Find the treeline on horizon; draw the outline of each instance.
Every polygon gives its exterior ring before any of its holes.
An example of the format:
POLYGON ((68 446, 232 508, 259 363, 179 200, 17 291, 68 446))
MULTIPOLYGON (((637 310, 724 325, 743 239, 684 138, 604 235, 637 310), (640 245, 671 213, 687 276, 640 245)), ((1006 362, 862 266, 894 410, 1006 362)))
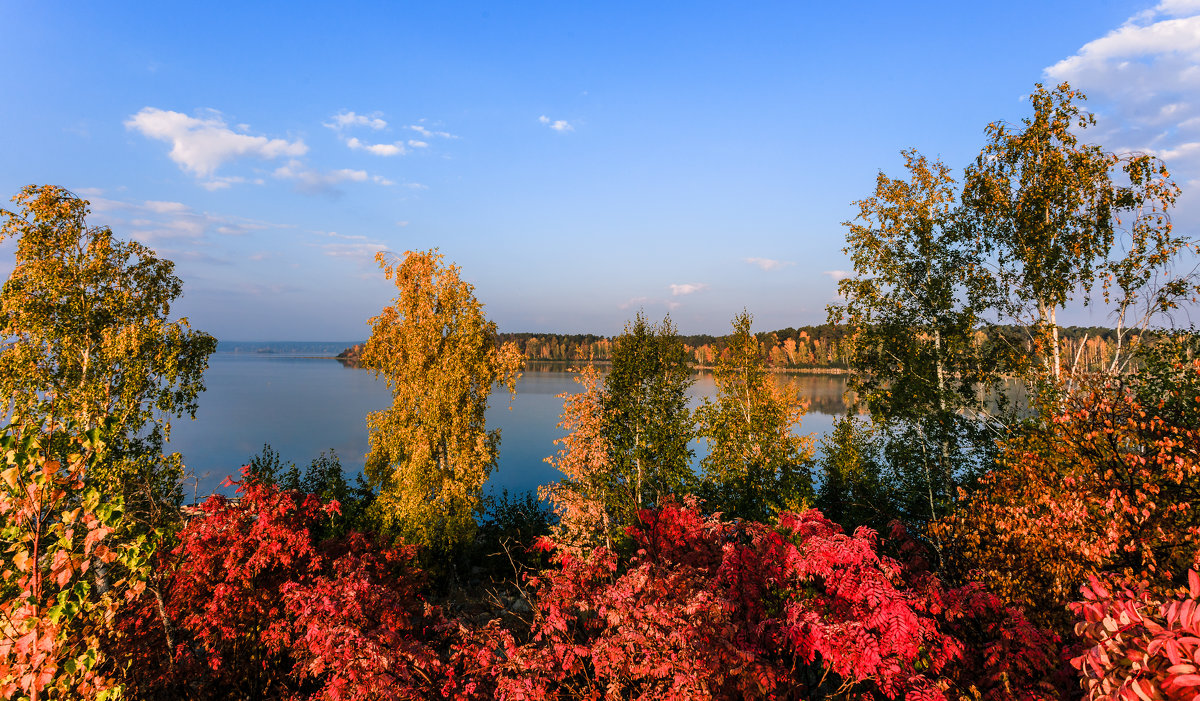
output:
MULTIPOLYGON (((854 350, 853 328, 849 325, 827 323, 755 333, 762 360, 775 370, 817 371, 842 373, 850 371, 854 350)), ((617 336, 590 334, 569 334, 545 332, 502 332, 497 335, 498 345, 513 343, 527 362, 609 363, 617 336)), ((1103 372, 1110 365, 1120 343, 1135 347, 1141 339, 1137 334, 1120 342, 1117 329, 1095 326, 1068 326, 1059 329, 1063 357, 1078 358, 1077 369, 1086 372, 1103 372)), ((714 369, 729 346, 731 335, 692 334, 680 336, 693 368, 714 369)), ((1023 355, 1032 356, 1034 344, 1022 328, 1012 325, 995 325, 976 333, 977 344, 1002 343, 1023 355)), ((363 346, 357 343, 338 354, 339 359, 353 364, 358 362, 363 346)), ((1156 333, 1149 331, 1144 334, 1152 340, 1156 333)))

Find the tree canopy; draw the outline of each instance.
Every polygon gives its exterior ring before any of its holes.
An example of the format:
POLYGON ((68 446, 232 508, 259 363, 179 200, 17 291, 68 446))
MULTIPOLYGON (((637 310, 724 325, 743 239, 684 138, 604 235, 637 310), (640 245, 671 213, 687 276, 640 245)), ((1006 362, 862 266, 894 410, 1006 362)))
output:
POLYGON ((733 334, 715 372, 717 400, 705 399, 695 413, 698 435, 707 441, 709 452, 701 462, 704 483, 701 489, 708 498, 708 508, 742 518, 765 522, 784 510, 801 510, 811 504, 814 496, 809 468, 813 453, 813 437, 793 434, 808 408, 793 385, 780 386, 775 382, 761 356, 758 341, 751 332, 752 316, 745 311, 733 319, 733 334))
POLYGON ((209 356, 217 347, 215 338, 191 329, 186 318, 170 320, 171 305, 182 293, 182 282, 174 273, 174 264, 137 242, 118 240, 109 227, 87 225, 89 203, 64 189, 50 186, 27 186, 13 198, 15 209, 0 209, 0 238, 17 240, 15 266, 0 295, 0 392, 7 403, 6 412, 24 430, 39 430, 43 424, 73 423, 80 432, 107 425, 108 457, 89 472, 89 480, 125 496, 132 514, 178 499, 182 468, 179 456, 162 456, 172 417, 194 416, 209 356))
POLYGON ((611 369, 605 379, 605 391, 602 404, 605 414, 617 510, 625 515, 618 522, 631 525, 636 509, 661 502, 667 495, 681 493, 692 477, 690 441, 693 433, 690 413, 687 407, 687 391, 693 382, 683 345, 669 317, 657 324, 650 323, 640 311, 614 344, 611 369))
POLYGON ((523 363, 513 345, 497 346, 495 323, 487 320, 470 284, 461 280, 458 266, 442 264, 443 256, 435 251, 407 252, 397 266, 384 252, 375 257, 387 278, 396 284, 397 297, 370 321, 372 332, 363 352, 362 363, 385 377, 394 397, 391 408, 369 414, 370 450, 366 457, 366 474, 380 490, 373 510, 384 526, 412 542, 445 549, 464 542, 473 534, 475 513, 480 509, 482 488, 495 465, 500 437, 498 430, 487 430, 485 419, 488 397, 494 385, 501 384, 513 393, 523 363))
MULTIPOLYGON (((1181 300, 1195 297, 1198 290, 1193 274, 1174 275, 1172 267, 1181 252, 1197 249, 1191 241, 1174 234, 1168 211, 1180 193, 1162 160, 1147 154, 1116 154, 1081 141, 1082 132, 1096 123, 1095 117, 1082 108, 1086 95, 1064 83, 1052 89, 1039 84, 1029 99, 1034 112, 1017 126, 997 121, 987 126, 988 142, 966 174, 963 202, 972 230, 990 257, 1004 299, 998 311, 1028 327, 1040 359, 1042 376, 1059 381, 1064 367, 1058 336, 1057 311, 1073 300, 1089 302, 1097 288, 1106 304, 1112 304, 1119 340, 1131 329, 1145 330, 1156 314, 1175 308, 1181 300)), ((1115 354, 1109 371, 1119 370, 1127 356, 1115 354)))

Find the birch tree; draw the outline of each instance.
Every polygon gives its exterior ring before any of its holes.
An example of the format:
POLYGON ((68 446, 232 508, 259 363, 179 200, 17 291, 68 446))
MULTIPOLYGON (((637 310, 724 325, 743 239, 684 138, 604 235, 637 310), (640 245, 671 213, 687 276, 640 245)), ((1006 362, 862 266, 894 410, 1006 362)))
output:
POLYGON ((693 452, 689 446, 693 433, 690 413, 687 407, 687 391, 693 382, 683 343, 669 317, 658 324, 651 324, 640 311, 613 345, 611 370, 606 377, 603 403, 612 469, 609 499, 619 525, 634 525, 638 509, 662 504, 666 496, 686 492, 692 478, 691 463, 693 452))
POLYGON ((926 522, 946 513, 978 447, 990 445, 982 424, 975 420, 986 407, 984 399, 1001 384, 1007 356, 986 331, 984 314, 995 304, 995 284, 982 265, 981 252, 957 218, 958 187, 947 166, 908 150, 904 154, 908 179, 894 179, 879 173, 874 195, 856 203, 859 215, 847 225, 847 248, 854 274, 838 283, 843 302, 828 307, 830 323, 849 323, 855 334, 848 386, 892 438, 884 451, 896 475, 886 480, 904 492, 899 500, 910 521, 926 522))
POLYGON ((1147 154, 1115 154, 1081 141, 1083 132, 1096 124, 1096 118, 1081 107, 1087 97, 1064 83, 1050 90, 1039 83, 1029 99, 1034 113, 1016 125, 996 121, 987 126, 988 142, 966 174, 963 202, 975 235, 990 256, 1003 295, 1002 313, 1025 327, 1040 367, 1039 375, 1058 384, 1073 367, 1073 359, 1060 357, 1058 312, 1075 300, 1090 305, 1097 293, 1109 307, 1117 330, 1117 349, 1107 371, 1121 372, 1130 355, 1122 347, 1133 331, 1139 336, 1157 316, 1198 293, 1194 271, 1176 271, 1182 253, 1198 250, 1190 240, 1174 234, 1168 211, 1180 193, 1161 159, 1147 154))
POLYGON ((174 264, 137 242, 118 240, 109 227, 88 225, 89 203, 60 187, 28 186, 13 198, 14 209, 0 209, 0 239, 16 239, 15 265, 0 294, 0 394, 6 403, 5 412, 23 433, 38 433, 45 426, 71 424, 79 434, 106 425, 107 457, 89 470, 88 481, 106 494, 123 494, 128 514, 137 520, 164 516, 163 507, 181 499, 182 464, 178 454, 162 455, 174 417, 194 416, 208 357, 216 348, 215 338, 191 329, 186 318, 170 320, 171 305, 182 293, 182 282, 174 273, 174 264))
POLYGON ((523 362, 514 343, 498 347, 496 324, 484 317, 482 304, 475 298, 473 286, 461 280, 458 266, 443 264, 443 256, 435 250, 407 253, 397 266, 384 252, 375 257, 387 278, 395 283, 398 296, 371 321, 372 333, 363 351, 362 364, 385 378, 394 398, 391 408, 369 414, 370 446, 364 470, 380 492, 372 508, 384 527, 412 542, 446 550, 468 541, 474 533, 474 517, 482 505, 482 488, 495 467, 500 439, 499 430, 486 428, 485 412, 493 386, 503 385, 513 397, 523 362))
POLYGON ((708 508, 736 517, 766 522, 783 510, 801 511, 813 501, 812 479, 809 470, 813 454, 813 437, 794 434, 808 408, 792 383, 782 387, 774 381, 762 356, 758 341, 751 332, 752 316, 745 311, 733 319, 733 332, 715 371, 717 400, 705 399, 695 413, 698 435, 706 440, 709 450, 701 465, 708 508))

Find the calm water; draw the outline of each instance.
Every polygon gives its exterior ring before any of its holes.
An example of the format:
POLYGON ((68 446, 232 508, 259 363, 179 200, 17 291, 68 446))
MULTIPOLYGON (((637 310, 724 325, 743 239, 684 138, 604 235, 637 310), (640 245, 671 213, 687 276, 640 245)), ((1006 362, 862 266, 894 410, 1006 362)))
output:
MULTIPOLYGON (((284 459, 303 468, 323 451, 335 450, 349 476, 361 471, 368 444, 365 415, 388 407, 392 399, 384 381, 369 371, 344 367, 335 360, 262 354, 218 352, 211 357, 206 377, 207 390, 201 397, 195 421, 179 420, 172 429, 171 449, 179 451, 197 481, 188 487, 190 498, 193 487, 202 495, 214 491, 226 476, 234 474, 268 442, 284 459)), ((579 390, 573 374, 560 369, 530 368, 522 375, 511 411, 505 393, 494 391, 487 416, 488 426, 501 428, 502 437, 498 468, 490 480, 490 488, 524 491, 558 479, 559 473, 543 460, 557 451, 553 441, 563 434, 557 427, 562 401, 556 395, 579 390)), ((843 412, 844 377, 825 375, 791 375, 811 402, 810 412, 797 432, 823 434, 830 430, 835 414, 843 412)), ((701 374, 693 388, 693 403, 716 392, 711 375, 701 374)), ((703 443, 696 444, 698 456, 703 452, 703 443)))

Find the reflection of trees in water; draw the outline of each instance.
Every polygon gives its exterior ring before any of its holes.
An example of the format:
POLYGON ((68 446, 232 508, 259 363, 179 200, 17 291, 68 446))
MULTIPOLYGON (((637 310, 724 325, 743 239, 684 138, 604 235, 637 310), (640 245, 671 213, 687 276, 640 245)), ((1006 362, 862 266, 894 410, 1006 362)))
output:
MULTIPOLYGON (((809 404, 808 413, 835 415, 845 414, 847 410, 847 403, 845 397, 847 383, 845 375, 821 373, 776 373, 771 376, 779 386, 785 387, 790 383, 809 404)), ((711 373, 702 370, 698 375, 698 385, 706 389, 713 383, 711 373)))
MULTIPOLYGON (((809 412, 830 415, 844 414, 848 408, 845 398, 847 380, 845 374, 784 372, 771 375, 781 387, 791 382, 809 403, 809 412)), ((559 361, 527 361, 523 373, 561 373, 574 372, 581 364, 577 362, 559 361)), ((715 397, 712 373, 706 370, 696 372, 697 384, 691 394, 715 397)), ((338 357, 344 367, 355 368, 359 367, 354 357, 338 357)), ((593 363, 602 375, 608 372, 610 364, 606 361, 593 363)))
MULTIPOLYGON (((809 412, 831 415, 846 414, 847 406, 845 399, 847 380, 845 374, 817 373, 773 373, 773 380, 781 387, 790 383, 794 385, 802 397, 809 402, 809 412)), ((531 361, 526 363, 524 373, 554 373, 569 372, 578 367, 579 363, 560 361, 531 361)), ((715 387, 712 372, 706 369, 695 372, 697 381, 691 392, 694 396, 715 396, 715 387)), ((606 362, 594 363, 602 376, 607 373, 610 364, 606 362)))
POLYGON ((846 377, 842 375, 812 374, 804 375, 777 375, 778 381, 782 383, 794 382, 799 389, 801 394, 809 403, 809 412, 834 415, 844 414, 847 410, 846 393, 846 377))

